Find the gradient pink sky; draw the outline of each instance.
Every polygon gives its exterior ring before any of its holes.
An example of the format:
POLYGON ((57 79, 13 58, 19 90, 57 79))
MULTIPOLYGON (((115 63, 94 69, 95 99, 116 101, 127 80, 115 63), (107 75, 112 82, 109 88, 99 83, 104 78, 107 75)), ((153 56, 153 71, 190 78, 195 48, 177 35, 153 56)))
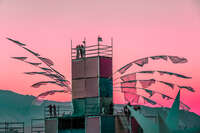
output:
MULTIPOLYGON (((41 0, 0 0, 0 36, 1 50, 0 89, 7 90, 11 90, 21 94, 26 94, 37 95, 40 93, 53 88, 59 88, 55 86, 48 86, 37 89, 31 88, 30 85, 41 80, 45 80, 45 77, 32 77, 21 73, 25 72, 38 70, 27 64, 10 59, 13 56, 26 56, 31 57, 31 55, 22 49, 5 39, 7 36, 27 44, 29 48, 38 52, 43 56, 51 58, 55 63, 55 68, 66 75, 67 79, 71 79, 70 44, 71 39, 78 43, 86 36, 88 43, 95 43, 98 35, 102 35, 104 42, 110 42, 110 37, 114 37, 114 70, 124 65, 130 61, 140 58, 154 55, 165 54, 183 56, 189 59, 188 64, 174 65, 164 62, 160 63, 156 62, 145 66, 145 69, 160 69, 185 74, 194 78, 190 80, 185 80, 177 81, 194 87, 197 92, 193 93, 187 91, 183 91, 182 96, 183 101, 193 109, 190 110, 200 115, 200 108, 199 104, 200 96, 200 86, 199 82, 200 76, 199 70, 200 66, 199 57, 200 59, 200 36, 200 0, 169 0, 165 1, 159 0, 128 0, 124 1, 120 0, 41 0)), ((65 101, 71 98, 67 95, 59 94, 49 98, 65 101)), ((177 94, 174 92, 173 97, 177 94)))

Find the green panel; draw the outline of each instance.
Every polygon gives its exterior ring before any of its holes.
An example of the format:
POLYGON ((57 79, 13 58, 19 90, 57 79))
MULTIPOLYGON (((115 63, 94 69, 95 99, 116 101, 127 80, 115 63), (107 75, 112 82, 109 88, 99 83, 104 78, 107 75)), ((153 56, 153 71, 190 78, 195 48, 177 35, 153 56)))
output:
POLYGON ((72 100, 73 104, 74 111, 73 115, 80 116, 85 115, 85 99, 74 99, 72 100))
POLYGON ((97 97, 93 97, 89 98, 86 98, 86 114, 89 115, 98 115, 100 112, 100 101, 98 100, 101 100, 97 97))
POLYGON ((113 95, 113 84, 112 79, 108 78, 99 78, 99 83, 100 93, 100 97, 112 97, 113 95))
POLYGON ((112 116, 102 116, 101 119, 101 133, 115 133, 115 118, 112 116))

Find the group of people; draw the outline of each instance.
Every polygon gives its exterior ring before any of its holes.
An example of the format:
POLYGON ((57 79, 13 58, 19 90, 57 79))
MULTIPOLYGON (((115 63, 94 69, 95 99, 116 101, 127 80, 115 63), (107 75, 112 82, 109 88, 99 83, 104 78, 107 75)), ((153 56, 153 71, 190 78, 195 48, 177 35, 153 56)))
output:
POLYGON ((77 45, 76 48, 76 57, 77 59, 85 57, 85 49, 84 45, 80 44, 82 45, 77 45))
POLYGON ((57 116, 56 105, 54 104, 55 105, 50 104, 49 106, 48 104, 48 107, 49 111, 48 109, 50 117, 56 117, 57 116))

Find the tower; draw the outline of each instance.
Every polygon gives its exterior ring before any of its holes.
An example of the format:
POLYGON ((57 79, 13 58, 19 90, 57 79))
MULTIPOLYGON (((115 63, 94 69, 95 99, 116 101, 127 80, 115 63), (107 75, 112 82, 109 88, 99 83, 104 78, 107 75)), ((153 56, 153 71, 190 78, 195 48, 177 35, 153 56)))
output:
POLYGON ((98 36, 98 43, 95 45, 86 46, 85 40, 84 43, 84 48, 83 50, 85 51, 83 57, 79 57, 79 56, 81 52, 81 48, 77 46, 76 48, 72 48, 72 99, 74 110, 74 115, 97 115, 104 114, 104 115, 112 113, 110 108, 112 104, 113 95, 112 70, 112 39, 111 41, 111 45, 104 45, 100 43, 102 43, 102 39, 98 36))
POLYGON ((84 43, 84 47, 77 46, 76 48, 72 48, 72 100, 74 111, 72 116, 77 117, 85 117, 85 133, 115 133, 115 119, 113 115, 113 93, 112 70, 112 50, 113 52, 112 39, 111 41, 111 45, 102 44, 102 38, 98 37, 98 43, 95 45, 86 46, 85 40, 84 43), (78 56, 82 53, 82 57, 78 56), (82 52, 79 50, 83 50, 82 52))

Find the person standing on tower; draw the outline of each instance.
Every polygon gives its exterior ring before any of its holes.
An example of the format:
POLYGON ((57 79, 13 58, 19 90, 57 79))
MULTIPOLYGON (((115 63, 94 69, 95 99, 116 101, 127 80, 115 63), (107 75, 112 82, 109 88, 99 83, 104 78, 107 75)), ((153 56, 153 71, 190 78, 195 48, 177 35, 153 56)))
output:
POLYGON ((55 118, 57 115, 56 111, 57 113, 56 109, 56 105, 54 103, 53 107, 53 111, 54 115, 55 118))
POLYGON ((80 45, 80 50, 81 58, 84 58, 85 56, 85 49, 84 45, 80 45))
POLYGON ((79 59, 80 55, 80 45, 77 45, 76 48, 76 59, 79 59))
POLYGON ((49 110, 49 114, 51 118, 52 116, 52 105, 50 105, 52 104, 48 105, 49 110))

